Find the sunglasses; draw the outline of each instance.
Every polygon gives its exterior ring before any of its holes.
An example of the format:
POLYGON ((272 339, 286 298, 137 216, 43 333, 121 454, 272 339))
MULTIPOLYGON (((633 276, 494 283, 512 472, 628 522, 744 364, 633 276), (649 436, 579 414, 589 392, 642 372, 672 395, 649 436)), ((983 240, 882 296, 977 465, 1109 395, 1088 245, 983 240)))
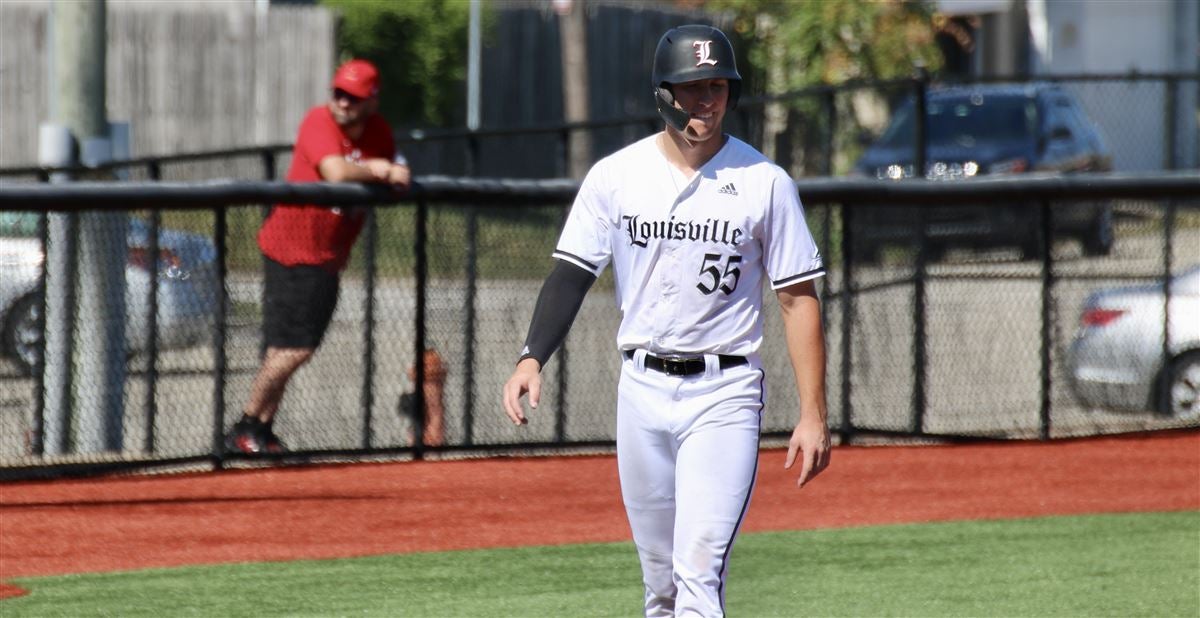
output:
POLYGON ((345 100, 352 104, 358 104, 365 100, 365 98, 353 95, 341 89, 334 89, 331 97, 335 100, 345 100))

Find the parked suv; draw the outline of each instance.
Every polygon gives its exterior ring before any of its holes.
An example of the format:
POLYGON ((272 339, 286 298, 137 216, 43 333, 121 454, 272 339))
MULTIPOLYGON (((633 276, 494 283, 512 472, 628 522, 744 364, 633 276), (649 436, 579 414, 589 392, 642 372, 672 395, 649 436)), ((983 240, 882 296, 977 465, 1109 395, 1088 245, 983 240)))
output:
MULTIPOLYGON (((926 93, 926 164, 923 173, 926 179, 950 181, 984 175, 1006 175, 1030 172, 1054 172, 1063 173, 1112 171, 1112 155, 1097 127, 1086 116, 1076 98, 1061 87, 1050 84, 984 85, 931 89, 926 93)), ((935 256, 949 247, 1016 246, 1027 259, 1040 255, 1041 218, 1035 204, 990 205, 925 208, 927 242, 935 256)), ((881 138, 870 147, 856 164, 856 174, 885 180, 898 180, 914 176, 915 100, 910 98, 896 113, 881 138)), ((1080 240, 1084 253, 1091 256, 1108 255, 1113 243, 1111 203, 1055 203, 1052 208, 1055 235, 1080 240)), ((876 260, 884 244, 911 243, 916 234, 917 208, 862 208, 857 248, 861 257, 876 260)))

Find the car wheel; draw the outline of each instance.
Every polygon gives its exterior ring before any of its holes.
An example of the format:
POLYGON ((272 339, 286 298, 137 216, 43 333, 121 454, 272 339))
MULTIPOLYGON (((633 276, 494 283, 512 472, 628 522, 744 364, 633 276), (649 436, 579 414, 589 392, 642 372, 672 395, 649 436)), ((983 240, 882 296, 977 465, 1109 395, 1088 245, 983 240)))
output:
POLYGON ((1082 239, 1083 250, 1084 254, 1090 257, 1100 257, 1109 255, 1115 243, 1115 238, 1113 228, 1113 215, 1111 207, 1105 206, 1090 225, 1086 234, 1082 239))
POLYGON ((40 312, 35 294, 29 294, 19 299, 14 303, 5 320, 0 338, 1 351, 7 357, 13 360, 26 375, 32 375, 33 369, 41 359, 43 338, 38 326, 40 312))
POLYGON ((1165 415, 1175 419, 1193 419, 1200 418, 1200 352, 1190 352, 1177 358, 1172 362, 1169 380, 1166 390, 1162 394, 1164 399, 1159 408, 1165 415))

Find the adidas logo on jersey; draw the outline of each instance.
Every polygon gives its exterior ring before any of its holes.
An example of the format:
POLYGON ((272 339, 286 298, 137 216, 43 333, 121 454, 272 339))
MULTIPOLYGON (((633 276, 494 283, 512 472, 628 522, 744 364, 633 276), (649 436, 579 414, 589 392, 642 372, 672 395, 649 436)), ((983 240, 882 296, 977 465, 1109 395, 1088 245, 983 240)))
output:
POLYGON ((739 195, 733 183, 728 183, 719 189, 717 193, 736 196, 739 195))

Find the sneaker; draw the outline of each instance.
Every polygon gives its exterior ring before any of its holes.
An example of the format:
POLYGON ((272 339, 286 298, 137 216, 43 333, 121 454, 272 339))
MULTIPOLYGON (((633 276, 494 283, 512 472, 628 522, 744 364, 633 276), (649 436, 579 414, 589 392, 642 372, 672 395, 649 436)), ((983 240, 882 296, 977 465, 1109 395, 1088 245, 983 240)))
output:
POLYGON ((225 447, 230 452, 251 455, 261 454, 267 450, 261 435, 262 427, 257 422, 241 420, 234 424, 225 437, 225 447))
POLYGON ((270 425, 262 425, 259 434, 259 444, 264 452, 275 454, 287 452, 287 450, 278 436, 273 431, 270 425))

